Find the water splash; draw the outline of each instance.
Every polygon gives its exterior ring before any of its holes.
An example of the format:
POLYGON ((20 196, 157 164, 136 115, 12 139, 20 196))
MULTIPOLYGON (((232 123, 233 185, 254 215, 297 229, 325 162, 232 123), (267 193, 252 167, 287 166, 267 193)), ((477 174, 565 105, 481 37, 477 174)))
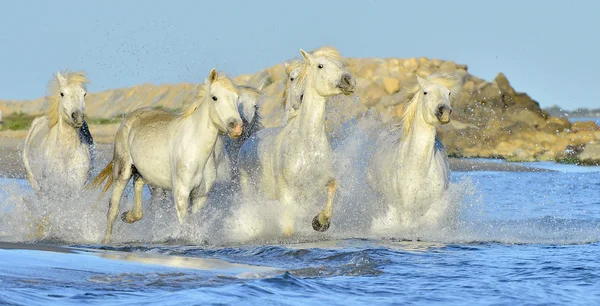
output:
MULTIPOLYGON (((284 238, 278 221, 282 211, 278 202, 255 198, 245 199, 226 184, 219 184, 212 192, 206 205, 199 214, 191 216, 186 224, 179 225, 170 193, 164 198, 151 198, 148 191, 144 190, 144 218, 133 224, 123 223, 120 219, 116 220, 113 243, 170 243, 202 245, 283 244, 353 238, 388 239, 450 243, 459 242, 545 243, 570 244, 595 242, 600 240, 600 214, 595 207, 585 206, 584 212, 569 216, 558 202, 551 208, 544 207, 544 214, 523 215, 523 210, 527 205, 536 208, 545 197, 529 197, 523 186, 512 186, 511 192, 523 191, 518 197, 505 191, 513 179, 526 184, 534 184, 541 179, 556 183, 558 173, 538 173, 529 175, 505 173, 493 178, 454 173, 452 182, 444 197, 432 205, 432 209, 418 221, 408 226, 389 216, 390 212, 386 203, 370 190, 364 175, 369 155, 375 148, 368 144, 377 122, 365 119, 346 126, 343 134, 348 136, 335 139, 332 144, 339 183, 331 229, 324 233, 312 231, 311 220, 321 208, 323 201, 305 205, 297 214, 297 233, 289 238, 284 238), (507 207, 506 201, 524 201, 523 206, 507 207), (502 201, 496 205, 493 200, 502 201)), ((104 235, 108 205, 108 193, 100 198, 98 191, 59 197, 41 197, 34 194, 25 180, 0 179, 0 240, 16 242, 59 242, 73 244, 98 244, 104 235)), ((579 183, 600 184, 600 179, 592 173, 583 173, 576 176, 579 183)), ((121 212, 131 209, 133 200, 129 185, 122 203, 121 212)), ((541 196, 546 194, 547 183, 533 186, 541 196)), ((563 183, 554 189, 563 190, 563 183)), ((550 191, 556 197, 555 190, 550 191)))

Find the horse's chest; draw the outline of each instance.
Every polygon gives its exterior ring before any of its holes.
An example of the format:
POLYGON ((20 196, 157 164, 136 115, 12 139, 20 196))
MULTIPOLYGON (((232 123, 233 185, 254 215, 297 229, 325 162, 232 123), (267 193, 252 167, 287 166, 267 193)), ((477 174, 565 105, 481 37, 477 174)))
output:
POLYGON ((308 146, 306 147, 302 147, 290 148, 285 155, 283 169, 285 174, 298 183, 302 181, 306 181, 310 182, 315 181, 320 181, 329 178, 332 174, 332 165, 331 152, 328 147, 315 149, 308 146))

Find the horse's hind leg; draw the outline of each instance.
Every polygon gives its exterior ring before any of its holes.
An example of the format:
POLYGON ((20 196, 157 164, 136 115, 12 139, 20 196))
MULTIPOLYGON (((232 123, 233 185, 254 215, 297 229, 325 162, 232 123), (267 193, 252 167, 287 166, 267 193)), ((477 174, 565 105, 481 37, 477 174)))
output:
POLYGON ((323 232, 327 230, 330 226, 330 220, 333 215, 333 203, 335 195, 338 185, 336 179, 332 179, 327 183, 328 194, 328 198, 326 208, 319 213, 318 215, 313 218, 312 225, 315 231, 323 232))
POLYGON ((132 172, 130 163, 123 167, 122 162, 115 162, 115 167, 113 170, 113 178, 114 176, 116 181, 114 184, 113 190, 109 204, 109 208, 107 216, 107 228, 105 237, 102 243, 109 243, 111 238, 114 222, 119 212, 121 198, 127 184, 131 176, 132 172))
POLYGON ((131 211, 125 212, 120 216, 122 220, 127 223, 133 223, 142 219, 143 215, 142 204, 142 193, 145 182, 141 176, 137 172, 134 175, 134 183, 133 187, 134 195, 134 205, 131 211))

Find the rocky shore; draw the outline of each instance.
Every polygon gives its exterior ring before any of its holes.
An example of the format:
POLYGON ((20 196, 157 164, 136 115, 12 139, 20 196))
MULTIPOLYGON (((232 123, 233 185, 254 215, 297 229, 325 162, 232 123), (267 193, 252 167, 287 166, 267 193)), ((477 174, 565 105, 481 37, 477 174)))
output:
MULTIPOLYGON (((434 72, 454 72, 464 77, 464 84, 459 97, 454 103, 453 122, 439 129, 439 136, 444 143, 450 156, 461 157, 503 158, 510 161, 525 161, 550 160, 589 163, 597 163, 600 159, 600 127, 594 122, 570 122, 564 118, 553 117, 540 108, 539 104, 525 93, 518 92, 513 88, 505 75, 500 72, 493 81, 487 81, 470 74, 467 66, 450 61, 422 58, 401 59, 397 58, 349 58, 346 63, 357 78, 357 91, 352 97, 340 96, 332 98, 327 108, 327 130, 334 137, 340 134, 344 125, 350 121, 359 119, 369 113, 375 113, 383 121, 397 121, 410 97, 399 90, 408 82, 414 81, 414 74, 424 77, 434 72)), ((144 84, 138 86, 88 94, 86 112, 89 117, 98 119, 118 117, 139 107, 152 105, 172 109, 179 109, 192 100, 197 91, 197 84, 152 85, 144 84)), ((235 78, 238 83, 258 87, 263 86, 264 95, 261 102, 260 109, 266 127, 279 125, 283 113, 282 100, 286 75, 282 63, 250 75, 242 75, 235 78)), ((38 114, 44 111, 43 98, 30 101, 0 101, 0 110, 5 117, 16 114, 38 114)), ((108 135, 105 140, 111 141, 108 135)))

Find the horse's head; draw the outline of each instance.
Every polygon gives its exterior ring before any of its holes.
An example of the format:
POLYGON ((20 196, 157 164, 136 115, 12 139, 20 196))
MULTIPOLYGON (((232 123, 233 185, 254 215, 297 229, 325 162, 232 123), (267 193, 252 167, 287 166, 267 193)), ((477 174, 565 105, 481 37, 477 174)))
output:
POLYGON ((206 82, 206 91, 204 99, 206 103, 211 103, 210 119, 216 125, 221 132, 227 133, 230 137, 235 138, 241 136, 243 128, 242 121, 238 109, 239 90, 230 78, 220 74, 219 75, 214 68, 210 71, 208 80, 206 82))
POLYGON ((85 99, 87 92, 85 85, 87 81, 82 73, 67 73, 65 77, 59 70, 57 73, 56 78, 58 82, 58 92, 52 94, 56 94, 59 102, 58 109, 58 115, 62 116, 63 120, 76 128, 82 127, 84 121, 85 99))
POLYGON ((252 87, 246 86, 238 86, 239 92, 238 108, 238 112, 243 116, 243 119, 247 122, 252 122, 257 111, 258 105, 258 100, 260 96, 260 91, 252 87))
POLYGON ((301 68, 301 62, 297 60, 294 60, 290 62, 284 62, 287 78, 285 89, 285 106, 286 111, 291 110, 297 110, 300 106, 301 102, 301 98, 304 88, 303 84, 298 81, 301 68))
POLYGON ((451 97, 453 93, 449 88, 437 82, 432 82, 417 76, 418 83, 423 96, 423 100, 422 106, 424 107, 423 112, 424 120, 430 124, 435 124, 437 123, 446 124, 450 122, 450 116, 452 112, 451 101, 451 97))
POLYGON ((302 69, 300 73, 300 78, 303 79, 304 77, 313 78, 315 82, 313 84, 317 93, 324 97, 342 94, 349 95, 354 92, 356 85, 355 78, 346 70, 342 61, 337 51, 333 52, 332 51, 321 54, 312 54, 300 49, 304 61, 302 69))

